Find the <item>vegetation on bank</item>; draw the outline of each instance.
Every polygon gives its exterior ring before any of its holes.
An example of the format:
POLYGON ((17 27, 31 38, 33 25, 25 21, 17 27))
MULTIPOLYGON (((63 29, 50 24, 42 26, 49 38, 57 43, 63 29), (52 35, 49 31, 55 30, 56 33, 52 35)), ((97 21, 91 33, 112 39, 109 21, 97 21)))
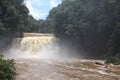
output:
POLYGON ((119 65, 120 63, 120 55, 115 55, 117 56, 111 56, 107 58, 106 62, 107 64, 112 63, 116 65, 119 65))
POLYGON ((14 80, 15 78, 15 73, 16 75, 15 71, 14 60, 8 60, 10 59, 6 60, 2 58, 4 57, 0 56, 0 80, 14 80))
MULTIPOLYGON (((27 20, 28 14, 29 12, 27 8, 23 2, 25 0, 0 0, 0 52, 1 52, 8 48, 12 41, 14 36, 15 36, 16 32, 21 32, 25 29, 25 25, 26 26, 28 21, 27 20)), ((4 57, 0 56, 0 80, 14 80, 15 78, 14 79, 15 75, 15 71, 14 60, 7 60, 2 58, 4 57)))
POLYGON ((55 8, 52 9, 49 14, 47 19, 51 28, 53 28, 53 33, 59 38, 63 41, 66 41, 67 44, 68 42, 73 45, 74 43, 74 47, 79 51, 77 52, 81 52, 81 50, 87 54, 84 54, 92 57, 98 59, 102 58, 107 59, 107 63, 111 62, 117 64, 119 64, 120 62, 120 23, 120 0, 79 0, 63 0, 63 2, 55 8))

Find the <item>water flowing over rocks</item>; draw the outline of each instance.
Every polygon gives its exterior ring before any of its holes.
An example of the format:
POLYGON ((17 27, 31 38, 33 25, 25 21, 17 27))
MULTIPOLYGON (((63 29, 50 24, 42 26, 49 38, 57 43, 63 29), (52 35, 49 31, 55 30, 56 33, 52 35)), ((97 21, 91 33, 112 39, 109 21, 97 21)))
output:
MULTIPOLYGON (((95 64, 96 61, 92 60, 72 60, 72 59, 70 60, 66 59, 62 60, 58 59, 16 59, 16 68, 17 74, 16 79, 19 80, 120 80, 120 65, 109 65, 111 64, 107 65, 107 64, 99 65, 95 64), (107 69, 106 67, 107 66, 107 69)), ((97 62, 102 62, 100 61, 99 61, 97 62)))
POLYGON ((51 34, 43 34, 29 33, 25 33, 23 38, 15 38, 13 42, 13 46, 7 51, 4 54, 5 58, 10 58, 15 59, 16 73, 17 73, 16 78, 16 80, 120 80, 120 65, 104 64, 104 61, 96 60, 91 60, 75 59, 77 58, 72 59, 67 53, 69 53, 68 50, 63 49, 66 47, 61 48, 54 43, 56 42, 53 42, 57 39, 51 34), (66 59, 67 56, 70 59, 66 59))

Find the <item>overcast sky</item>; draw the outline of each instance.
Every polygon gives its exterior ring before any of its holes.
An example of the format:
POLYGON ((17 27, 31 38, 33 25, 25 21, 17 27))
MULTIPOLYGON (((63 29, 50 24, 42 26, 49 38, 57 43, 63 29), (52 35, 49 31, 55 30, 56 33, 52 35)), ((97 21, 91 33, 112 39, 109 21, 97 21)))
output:
POLYGON ((52 8, 57 6, 57 5, 61 3, 61 0, 29 0, 25 1, 25 3, 28 8, 30 12, 29 14, 31 14, 34 18, 38 20, 41 19, 45 19, 49 13, 49 12, 52 8))

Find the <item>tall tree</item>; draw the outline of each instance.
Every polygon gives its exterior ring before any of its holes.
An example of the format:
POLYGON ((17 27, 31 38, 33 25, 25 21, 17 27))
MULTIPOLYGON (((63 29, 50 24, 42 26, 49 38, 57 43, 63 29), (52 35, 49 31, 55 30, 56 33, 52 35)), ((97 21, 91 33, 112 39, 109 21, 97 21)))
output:
POLYGON ((29 12, 27 8, 24 3, 24 0, 1 0, 0 3, 0 17, 1 15, 0 21, 1 25, 0 26, 0 30, 6 30, 17 31, 21 29, 19 28, 25 27, 25 23, 26 19, 28 16, 28 12, 29 12))
POLYGON ((26 25, 27 20, 26 20, 28 16, 28 12, 29 12, 26 6, 25 5, 24 0, 0 0, 0 51, 1 51, 7 48, 8 47, 10 47, 7 45, 10 45, 12 41, 14 35, 16 35, 16 32, 20 32, 26 25))
MULTIPOLYGON (((95 56, 102 55, 102 56, 109 52, 109 47, 111 35, 116 34, 117 34, 115 29, 118 28, 116 29, 120 28, 118 26, 120 22, 120 1, 118 0, 80 0, 63 0, 62 4, 61 4, 57 7, 52 9, 49 14, 48 18, 47 18, 51 27, 53 27, 55 35, 61 39, 66 39, 72 43, 78 45, 80 51, 80 48, 83 48, 86 52, 95 56)), ((117 37, 119 37, 118 35, 117 37)), ((113 37, 112 38, 113 40, 113 37)))

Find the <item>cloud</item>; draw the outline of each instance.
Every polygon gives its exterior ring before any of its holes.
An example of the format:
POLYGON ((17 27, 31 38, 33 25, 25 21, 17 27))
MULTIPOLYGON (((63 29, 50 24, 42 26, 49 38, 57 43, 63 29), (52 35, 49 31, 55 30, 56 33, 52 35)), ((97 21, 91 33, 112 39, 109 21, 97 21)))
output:
POLYGON ((44 15, 34 9, 30 2, 28 1, 27 1, 25 2, 27 7, 29 10, 29 14, 33 16, 35 19, 39 19, 40 16, 42 16, 44 15))
POLYGON ((55 1, 55 0, 50 0, 51 6, 54 7, 58 7, 56 6, 60 3, 55 1))
POLYGON ((49 12, 52 8, 58 6, 56 5, 60 4, 61 0, 26 0, 25 3, 26 5, 29 10, 29 14, 33 16, 34 18, 38 20, 41 19, 46 19, 47 15, 48 17, 49 12))

